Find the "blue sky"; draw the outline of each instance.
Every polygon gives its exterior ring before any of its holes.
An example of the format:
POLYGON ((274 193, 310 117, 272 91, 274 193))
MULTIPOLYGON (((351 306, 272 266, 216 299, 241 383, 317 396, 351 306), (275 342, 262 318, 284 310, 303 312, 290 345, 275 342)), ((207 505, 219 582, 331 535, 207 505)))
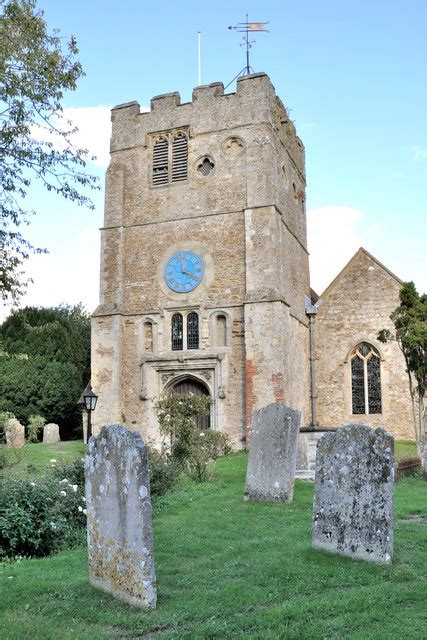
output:
MULTIPOLYGON (((340 0, 309 0, 298 3, 280 1, 203 3, 190 0, 158 3, 128 0, 118 3, 105 0, 39 0, 50 28, 58 27, 64 36, 75 34, 80 48, 80 58, 86 73, 76 92, 66 96, 64 103, 82 130, 81 141, 100 157, 93 169, 102 179, 107 161, 109 107, 135 99, 147 107, 152 96, 179 89, 182 101, 188 101, 197 82, 197 32, 202 31, 202 82, 224 81, 225 86, 245 64, 239 34, 226 28, 244 20, 247 10, 251 21, 269 21, 269 34, 256 34, 250 61, 254 70, 267 72, 289 112, 306 147, 307 197, 312 286, 321 293, 361 244, 404 280, 413 279, 420 290, 427 291, 426 247, 427 186, 427 2, 423 0, 384 0, 351 2, 340 0)), ((49 255, 32 258, 27 268, 35 281, 22 304, 51 305, 82 300, 91 311, 97 306, 99 234, 103 216, 103 193, 95 194, 96 212, 79 209, 33 188, 31 204, 40 212, 33 220, 27 235, 35 242, 50 249, 49 255)))

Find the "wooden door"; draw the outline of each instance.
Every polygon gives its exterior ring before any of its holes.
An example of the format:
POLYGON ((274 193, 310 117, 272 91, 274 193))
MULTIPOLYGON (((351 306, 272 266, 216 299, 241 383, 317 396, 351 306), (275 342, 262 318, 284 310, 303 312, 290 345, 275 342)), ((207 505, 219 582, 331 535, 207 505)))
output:
MULTIPOLYGON (((171 393, 184 397, 188 396, 192 394, 196 396, 211 396, 206 386, 201 382, 192 378, 185 378, 175 384, 171 390, 171 393)), ((210 415, 205 416, 199 416, 197 419, 197 426, 201 431, 210 428, 210 415)))

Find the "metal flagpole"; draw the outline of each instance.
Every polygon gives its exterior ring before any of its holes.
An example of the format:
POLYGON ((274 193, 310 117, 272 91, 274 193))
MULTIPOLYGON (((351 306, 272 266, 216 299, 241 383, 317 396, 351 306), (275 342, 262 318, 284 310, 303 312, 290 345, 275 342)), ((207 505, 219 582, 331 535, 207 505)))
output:
POLYGON ((202 32, 198 31, 198 85, 200 86, 202 82, 201 77, 201 33, 202 32))

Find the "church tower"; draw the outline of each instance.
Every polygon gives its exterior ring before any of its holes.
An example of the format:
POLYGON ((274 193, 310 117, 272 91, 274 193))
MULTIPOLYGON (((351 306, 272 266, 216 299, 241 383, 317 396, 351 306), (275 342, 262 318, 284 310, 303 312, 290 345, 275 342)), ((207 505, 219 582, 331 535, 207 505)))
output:
POLYGON ((94 419, 94 433, 104 424, 119 422, 142 433, 144 438, 158 441, 159 437, 152 399, 169 392, 207 394, 213 399, 209 427, 227 432, 237 448, 246 442, 254 410, 274 401, 283 401, 302 412, 302 424, 308 423, 309 375, 307 318, 304 309, 304 296, 310 294, 306 229, 304 148, 267 74, 259 73, 238 79, 236 92, 224 95, 222 82, 195 88, 191 102, 182 104, 178 92, 152 98, 150 112, 141 112, 137 102, 120 105, 112 110, 111 162, 106 175, 105 218, 102 231, 100 304, 92 316, 92 385, 99 397, 94 419))

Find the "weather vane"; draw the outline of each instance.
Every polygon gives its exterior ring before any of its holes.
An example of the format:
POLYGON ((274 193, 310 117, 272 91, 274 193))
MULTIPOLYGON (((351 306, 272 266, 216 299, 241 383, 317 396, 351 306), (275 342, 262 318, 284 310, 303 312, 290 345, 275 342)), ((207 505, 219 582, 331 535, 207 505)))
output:
POLYGON ((229 26, 228 29, 237 31, 244 34, 241 45, 246 47, 246 65, 233 79, 227 86, 226 88, 238 77, 251 74, 250 73, 254 71, 250 65, 249 54, 250 50, 255 42, 255 40, 249 40, 249 32, 268 32, 270 31, 264 27, 270 22, 248 22, 248 14, 246 14, 246 21, 233 26, 229 26))

